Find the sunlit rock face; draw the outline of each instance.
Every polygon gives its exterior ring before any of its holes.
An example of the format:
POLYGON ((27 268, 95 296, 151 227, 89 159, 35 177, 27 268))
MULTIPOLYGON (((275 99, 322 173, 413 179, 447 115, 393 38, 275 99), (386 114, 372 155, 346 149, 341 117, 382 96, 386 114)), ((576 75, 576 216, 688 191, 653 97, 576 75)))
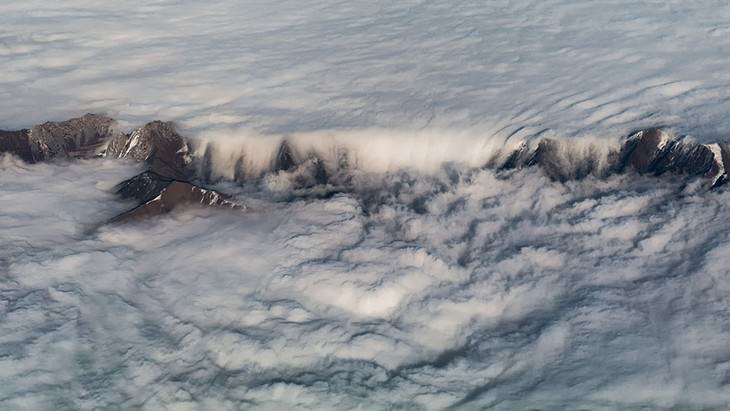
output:
POLYGON ((0 131, 0 150, 12 153, 24 160, 31 163, 56 159, 73 159, 94 157, 106 142, 123 135, 115 129, 116 122, 112 119, 103 115, 87 114, 81 117, 61 122, 48 122, 35 126, 28 130, 10 131, 0 131))
POLYGON ((717 144, 699 144, 686 138, 673 138, 668 131, 660 129, 648 129, 631 135, 624 144, 620 152, 616 168, 619 172, 629 168, 641 173, 660 175, 666 172, 719 179, 723 176, 717 175, 724 169, 721 146, 717 144))
POLYGON ((176 131, 171 123, 153 121, 125 135, 119 135, 109 141, 103 153, 104 157, 130 160, 147 163, 150 170, 167 177, 181 179, 189 178, 189 174, 186 170, 186 163, 185 156, 188 150, 186 141, 176 131))
MULTIPOLYGON (((116 217, 111 220, 112 223, 128 223, 166 214, 175 209, 185 207, 196 206, 237 209, 243 209, 244 207, 232 201, 228 200, 228 197, 212 190, 208 190, 192 184, 185 182, 173 180, 159 185, 155 184, 154 191, 157 195, 141 204, 135 208, 116 217)), ((131 183, 125 181, 124 185, 128 188, 131 183)))
POLYGON ((138 410, 143 411, 313 411, 730 410, 730 188, 726 186, 730 133, 730 2, 718 0, 467 0, 461 1, 195 0, 0 0, 0 130, 0 197, 0 411, 138 410))

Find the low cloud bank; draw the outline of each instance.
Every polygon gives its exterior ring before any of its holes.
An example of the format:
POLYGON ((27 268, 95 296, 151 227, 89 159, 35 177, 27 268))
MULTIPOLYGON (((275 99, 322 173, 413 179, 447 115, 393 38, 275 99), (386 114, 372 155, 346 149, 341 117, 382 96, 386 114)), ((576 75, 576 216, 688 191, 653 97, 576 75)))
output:
POLYGON ((24 164, 4 156, 0 168, 0 304, 3 331, 0 340, 0 404, 7 409, 85 409, 111 407, 153 409, 427 409, 720 408, 730 403, 727 298, 730 285, 725 259, 729 250, 727 190, 695 192, 691 184, 633 175, 557 183, 532 168, 501 172, 445 166, 428 176, 404 172, 363 178, 352 192, 319 199, 301 192, 284 196, 276 180, 286 178, 287 171, 275 172, 252 186, 227 186, 250 210, 189 209, 137 224, 88 228, 88 221, 103 221, 126 207, 108 192, 115 183, 140 171, 133 165, 99 160, 68 164, 24 164))

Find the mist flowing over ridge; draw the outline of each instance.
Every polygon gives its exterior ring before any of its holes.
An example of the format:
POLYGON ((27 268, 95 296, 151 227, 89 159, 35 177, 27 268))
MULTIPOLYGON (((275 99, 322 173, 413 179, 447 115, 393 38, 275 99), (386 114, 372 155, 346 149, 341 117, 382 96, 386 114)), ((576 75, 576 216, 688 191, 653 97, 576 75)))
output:
POLYGON ((470 131, 430 130, 407 132, 381 129, 328 131, 280 136, 241 134, 211 138, 202 137, 187 139, 177 132, 173 124, 155 121, 126 133, 113 119, 102 115, 87 114, 64 122, 48 122, 26 130, 0 131, 0 152, 9 152, 28 162, 95 157, 124 159, 149 163, 150 171, 169 179, 198 181, 209 183, 223 180, 241 182, 259 179, 266 174, 284 171, 294 175, 301 185, 331 184, 341 186, 358 173, 375 174, 409 172, 432 174, 448 165, 471 168, 490 168, 500 171, 528 167, 538 167, 551 179, 563 181, 591 176, 602 178, 614 173, 631 172, 659 176, 666 173, 678 176, 704 178, 709 188, 722 184, 727 178, 725 165, 730 157, 730 145, 724 141, 701 144, 688 136, 677 136, 669 129, 649 128, 631 133, 627 136, 611 139, 533 137, 525 139, 510 135, 503 137, 470 131))

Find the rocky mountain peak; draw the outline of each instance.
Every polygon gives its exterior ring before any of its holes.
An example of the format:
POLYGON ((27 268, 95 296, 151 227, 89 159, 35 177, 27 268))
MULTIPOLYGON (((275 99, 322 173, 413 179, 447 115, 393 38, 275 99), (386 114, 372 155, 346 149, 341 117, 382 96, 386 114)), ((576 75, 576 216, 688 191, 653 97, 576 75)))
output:
POLYGON ((56 159, 73 159, 93 157, 103 147, 104 143, 123 134, 116 129, 116 122, 107 116, 94 114, 87 114, 81 117, 59 122, 48 122, 26 129, 15 131, 0 131, 0 151, 13 153, 25 161, 31 163, 56 159))
POLYGON ((189 148, 184 138, 178 134, 173 125, 169 122, 153 121, 127 134, 117 136, 109 141, 103 153, 104 157, 109 158, 126 159, 148 163, 150 170, 169 178, 186 179, 190 177, 190 173, 186 170, 187 166, 186 157, 189 148))

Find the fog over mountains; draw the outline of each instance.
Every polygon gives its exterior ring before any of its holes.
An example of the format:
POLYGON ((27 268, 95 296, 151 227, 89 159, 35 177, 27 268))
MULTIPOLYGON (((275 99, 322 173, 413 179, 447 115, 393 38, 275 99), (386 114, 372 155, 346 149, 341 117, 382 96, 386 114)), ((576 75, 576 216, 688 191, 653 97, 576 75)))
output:
POLYGON ((27 0, 0 5, 0 410, 447 410, 720 410, 730 408, 730 206, 729 5, 719 1, 544 0, 349 2, 332 0, 260 1, 125 0, 119 2, 27 0))
POLYGON ((276 141, 270 137, 266 144, 249 151, 246 137, 220 147, 215 141, 188 141, 177 133, 172 124, 155 121, 125 134, 113 119, 102 115, 87 114, 64 122, 49 122, 24 130, 0 131, 0 151, 30 163, 64 160, 99 158, 130 160, 145 163, 145 172, 119 183, 115 190, 122 199, 136 199, 137 206, 111 220, 116 222, 127 221, 168 213, 179 205, 197 204, 242 209, 246 207, 227 199, 226 195, 204 188, 199 184, 211 184, 227 180, 233 183, 257 182, 266 174, 278 173, 288 175, 288 189, 294 191, 319 187, 319 195, 331 196, 341 192, 357 192, 360 187, 352 180, 362 173, 374 173, 379 167, 399 167, 403 171, 426 172, 447 164, 457 167, 464 166, 460 161, 469 158, 470 162, 482 161, 480 169, 493 169, 506 176, 509 170, 537 166, 547 178, 563 182, 588 178, 605 178, 617 173, 647 174, 658 177, 667 174, 688 184, 700 184, 710 190, 719 187, 727 181, 726 163, 730 158, 730 142, 700 144, 686 136, 674 137, 670 131, 657 128, 637 131, 614 144, 576 139, 564 141, 549 138, 515 142, 508 139, 501 143, 493 138, 463 140, 471 146, 463 146, 454 158, 429 145, 416 149, 426 153, 414 159, 413 148, 398 142, 387 142, 385 148, 361 142, 362 137, 297 136, 276 141), (387 163, 371 164, 368 160, 390 158, 387 163))
MULTIPOLYGON (((611 143, 543 139, 494 149, 479 168, 431 155, 401 158, 398 171, 377 170, 361 161, 378 155, 306 136, 260 145, 257 151, 221 151, 214 143, 185 139, 170 124, 156 121, 125 133, 106 116, 86 115, 80 118, 2 133, 3 156, 1 171, 3 303, 4 404, 13 409, 141 408, 146 409, 333 409, 365 407, 369 409, 582 408, 715 408, 727 403, 726 311, 728 231, 724 142, 703 145, 661 129, 642 130, 611 143), (429 171, 428 160, 442 165, 429 171)), ((466 139, 480 148, 488 143, 466 139)))

